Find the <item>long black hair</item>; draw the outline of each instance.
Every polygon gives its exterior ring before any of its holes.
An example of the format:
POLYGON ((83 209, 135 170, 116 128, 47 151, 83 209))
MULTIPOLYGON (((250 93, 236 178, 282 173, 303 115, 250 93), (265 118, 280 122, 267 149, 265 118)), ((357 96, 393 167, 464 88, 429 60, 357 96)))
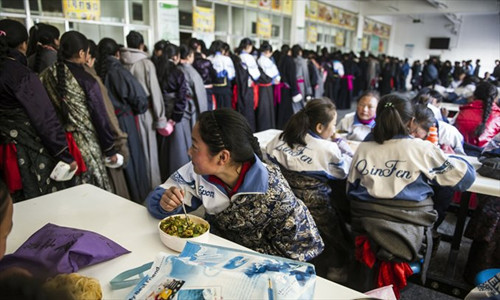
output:
POLYGON ((35 62, 33 67, 33 71, 37 73, 40 71, 41 59, 41 53, 45 46, 50 46, 57 50, 56 47, 55 40, 59 40, 60 32, 58 28, 52 25, 43 23, 40 23, 33 26, 30 30, 30 36, 28 45, 27 56, 32 56, 30 55, 35 54, 35 62))
POLYGON ((336 108, 332 101, 327 98, 319 98, 308 101, 305 107, 291 117, 286 124, 283 131, 280 136, 292 149, 294 144, 307 145, 304 138, 309 130, 317 134, 316 127, 318 123, 322 124, 324 126, 328 126, 332 120, 336 117, 336 108))
POLYGON ((9 49, 15 49, 24 42, 28 40, 28 34, 26 29, 23 24, 17 21, 9 19, 0 20, 0 64, 6 59, 8 55, 9 49))
POLYGON ((65 100, 66 94, 66 79, 64 61, 72 58, 78 55, 82 49, 85 53, 89 48, 89 43, 87 39, 84 35, 79 32, 75 31, 68 31, 61 36, 59 49, 58 50, 58 59, 56 64, 57 84, 57 91, 61 104, 62 113, 65 120, 68 120, 68 111, 65 100))
POLYGON ((254 136, 249 124, 243 115, 232 109, 227 108, 223 108, 212 111, 208 111, 201 113, 198 120, 200 135, 203 141, 208 147, 211 155, 215 155, 225 149, 229 151, 234 162, 243 162, 252 161, 255 153, 262 160, 262 155, 257 138, 254 136))
POLYGON ((114 56, 118 52, 120 48, 116 41, 110 38, 104 38, 99 41, 98 48, 98 53, 96 65, 96 71, 103 81, 104 82, 106 76, 108 71, 106 59, 110 56, 114 56))
POLYGON ((160 82, 161 86, 165 81, 167 77, 176 66, 173 62, 169 61, 171 59, 176 56, 180 55, 180 51, 178 46, 171 43, 167 41, 167 42, 163 50, 162 55, 159 60, 157 70, 157 76, 160 82))
POLYGON ((242 53, 241 52, 249 46, 253 46, 253 42, 249 39, 251 38, 243 38, 240 42, 239 46, 238 47, 235 51, 238 55, 242 53))
POLYGON ((498 91, 496 87, 492 84, 487 82, 480 82, 476 87, 474 94, 474 98, 483 101, 483 111, 482 120, 481 124, 477 127, 475 132, 474 132, 476 136, 480 136, 484 131, 486 127, 486 123, 491 113, 492 107, 494 102, 498 95, 498 91))
POLYGON ((383 97, 378 104, 376 114, 376 123, 373 132, 374 138, 377 143, 382 144, 387 140, 389 140, 398 135, 409 135, 408 123, 412 120, 414 114, 412 106, 410 101, 397 94, 390 94, 383 97))

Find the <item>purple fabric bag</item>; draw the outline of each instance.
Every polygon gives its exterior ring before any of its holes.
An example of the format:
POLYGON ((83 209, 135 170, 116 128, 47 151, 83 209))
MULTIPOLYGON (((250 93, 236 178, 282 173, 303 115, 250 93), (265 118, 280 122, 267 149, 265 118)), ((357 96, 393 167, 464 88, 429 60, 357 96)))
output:
POLYGON ((68 273, 77 272, 80 268, 96 264, 119 256, 130 252, 116 243, 101 235, 90 231, 66 227, 63 227, 48 223, 28 238, 28 240, 16 250, 13 254, 7 255, 0 261, 0 271, 15 266, 26 269, 32 273, 35 277, 50 277, 62 273, 68 273))

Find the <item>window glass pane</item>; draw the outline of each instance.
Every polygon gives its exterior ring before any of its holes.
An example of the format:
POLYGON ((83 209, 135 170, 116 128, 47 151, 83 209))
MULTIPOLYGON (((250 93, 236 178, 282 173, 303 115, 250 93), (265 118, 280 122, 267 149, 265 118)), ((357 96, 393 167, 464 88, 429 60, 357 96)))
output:
POLYGON ((23 1, 15 0, 2 0, 1 2, 1 6, 2 8, 18 10, 24 10, 24 3, 23 1))
POLYGON ((201 0, 196 0, 196 6, 208 8, 212 8, 212 3, 207 1, 201 0))
POLYGON ((123 1, 100 1, 101 11, 101 16, 100 20, 102 21, 117 22, 124 22, 125 10, 125 2, 123 1))
POLYGON ((272 37, 279 37, 280 35, 281 20, 281 16, 272 15, 272 37))
POLYGON ((241 8, 236 7, 232 7, 232 34, 235 35, 240 35, 240 36, 244 35, 243 29, 244 15, 244 10, 241 8))
POLYGON ((252 10, 247 10, 246 13, 246 29, 245 36, 254 36, 256 35, 257 27, 257 12, 252 10))
POLYGON ((123 27, 119 26, 101 25, 74 22, 70 22, 70 30, 75 30, 80 32, 85 35, 88 39, 92 39, 97 44, 102 38, 106 37, 110 37, 115 40, 119 44, 126 45, 126 43, 123 32, 123 27))
POLYGON ((179 3, 179 10, 182 11, 191 12, 193 9, 193 2, 190 0, 180 0, 179 3))
POLYGON ((290 35, 291 29, 291 18, 285 17, 283 19, 283 40, 287 40, 288 42, 291 38, 290 39, 291 33, 290 35))
POLYGON ((134 0, 129 2, 129 9, 130 17, 129 15, 130 23, 133 24, 140 24, 149 25, 150 15, 149 17, 150 1, 148 0, 134 0))
POLYGON ((215 26, 215 31, 218 32, 228 32, 229 27, 228 20, 228 7, 223 5, 215 4, 215 21, 216 19, 215 26))

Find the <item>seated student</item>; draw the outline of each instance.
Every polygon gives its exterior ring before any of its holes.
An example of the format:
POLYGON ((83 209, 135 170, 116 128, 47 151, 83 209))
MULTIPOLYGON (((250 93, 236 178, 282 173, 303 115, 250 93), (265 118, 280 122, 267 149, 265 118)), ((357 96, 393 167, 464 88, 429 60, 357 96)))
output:
MULTIPOLYGON (((436 121, 433 111, 425 105, 416 104, 414 107, 414 116, 415 126, 410 134, 414 137, 426 140, 431 126, 436 126, 437 128, 438 139, 437 144, 445 153, 454 154, 465 155, 463 147, 463 137, 454 126, 448 124, 441 121, 436 121)), ((434 194, 432 197, 434 204, 434 208, 438 214, 438 218, 434 224, 432 233, 434 238, 434 242, 433 249, 438 249, 439 243, 441 236, 436 230, 446 217, 446 212, 453 198, 454 192, 452 187, 436 186, 432 186, 434 194)))
POLYGON ((426 106, 417 104, 418 105, 414 105, 416 128, 415 126, 414 132, 411 132, 412 136, 425 140, 428 135, 430 127, 434 126, 437 127, 438 145, 445 153, 451 154, 466 155, 463 146, 463 137, 456 127, 442 121, 437 121, 432 110, 426 106))
POLYGON ((346 131, 348 140, 362 141, 371 131, 375 124, 375 115, 379 98, 378 93, 374 91, 369 91, 364 93, 358 98, 356 112, 346 114, 343 119, 338 123, 338 131, 346 131))
POLYGON ((192 137, 192 145, 189 151, 191 161, 172 174, 166 182, 155 189, 146 199, 147 208, 154 217, 161 218, 181 212, 183 201, 188 211, 192 211, 201 205, 205 207, 207 219, 210 223, 212 232, 232 241, 262 253, 281 256, 303 261, 308 261, 322 252, 324 245, 313 219, 302 201, 296 198, 277 166, 262 164, 260 147, 244 117, 233 109, 220 109, 213 111, 208 111, 201 114, 193 130, 192 137))
POLYGON ((325 250, 314 262, 316 266, 316 273, 321 276, 327 276, 328 267, 337 268, 343 266, 346 260, 348 245, 346 238, 342 239, 344 223, 342 219, 338 214, 336 200, 345 203, 345 198, 337 195, 343 195, 345 190, 345 180, 352 159, 337 143, 330 140, 335 131, 336 115, 335 106, 328 98, 312 100, 288 121, 282 133, 269 142, 266 148, 266 152, 270 160, 280 166, 283 174, 296 196, 304 201, 315 221, 325 244, 325 250), (334 181, 342 181, 342 188, 334 191, 330 185, 334 181))
MULTIPOLYGON (((475 210, 470 220, 464 233, 465 237, 472 239, 472 241, 464 271, 464 278, 468 283, 473 283, 474 279, 478 272, 487 269, 491 269, 500 268, 500 197, 496 196, 484 195, 478 194, 478 206, 475 210)), ((490 156, 500 156, 500 132, 486 145, 482 154, 490 156)))
POLYGON ((412 100, 413 104, 419 104, 427 106, 433 113, 436 120, 441 121, 448 123, 448 118, 447 120, 448 112, 446 109, 440 109, 439 104, 443 98, 441 94, 435 90, 428 88, 422 88, 418 93, 412 100))
MULTIPOLYGON (((405 284, 400 284, 411 271, 406 263, 416 261, 422 258, 420 251, 424 243, 424 238, 428 239, 425 263, 429 262, 430 248, 430 229, 437 217, 432 200, 433 190, 431 184, 442 186, 450 186, 457 190, 463 191, 470 187, 475 179, 475 169, 466 161, 458 157, 445 155, 439 147, 429 147, 429 142, 411 137, 410 133, 416 128, 411 102, 395 94, 391 94, 382 98, 377 109, 376 124, 372 132, 359 146, 353 158, 349 172, 347 193, 350 201, 352 231, 356 241, 357 259, 369 266, 375 261, 365 259, 372 257, 381 261, 377 268, 371 269, 358 265, 359 269, 349 280, 353 284, 358 280, 374 279, 369 272, 391 272, 397 269, 405 271, 393 273, 397 278, 384 277, 377 283, 383 285, 394 284, 396 293, 405 284)), ((425 264, 421 274, 425 274, 427 265, 425 264)), ((364 283, 373 284, 374 281, 364 283)))
POLYGON ((498 104, 498 90, 492 83, 483 82, 478 84, 474 94, 473 101, 461 107, 455 122, 455 125, 464 137, 465 142, 480 147, 484 147, 496 134, 500 133, 500 107, 498 104))

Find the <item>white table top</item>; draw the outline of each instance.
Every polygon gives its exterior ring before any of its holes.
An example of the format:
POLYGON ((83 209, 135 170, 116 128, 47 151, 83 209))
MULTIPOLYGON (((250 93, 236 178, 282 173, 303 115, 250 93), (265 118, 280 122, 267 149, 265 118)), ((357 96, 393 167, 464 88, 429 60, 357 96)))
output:
MULTIPOLYGON (((124 299, 131 288, 112 291, 108 282, 121 272, 131 268, 140 266, 153 260, 158 252, 175 253, 161 243, 157 230, 158 220, 149 215, 145 207, 91 185, 81 185, 76 187, 18 203, 14 205, 13 229, 8 238, 6 253, 12 253, 36 231, 47 223, 93 231, 108 237, 132 252, 114 259, 79 270, 80 274, 97 278, 102 286, 104 299, 124 299)), ((365 298, 368 296, 317 276, 314 299, 342 299, 365 298)), ((210 235, 208 243, 234 248, 245 249, 244 247, 214 235, 210 235)))
MULTIPOLYGON (((498 196, 500 197, 500 181, 492 178, 484 177, 476 173, 476 180, 468 190, 468 191, 487 195, 498 196)), ((258 138, 260 145, 261 149, 265 150, 267 143, 272 140, 276 134, 281 133, 281 130, 270 129, 265 131, 255 133, 254 135, 258 138)), ((465 156, 461 156, 471 163, 474 167, 477 170, 481 165, 476 157, 465 156)), ((354 151, 360 143, 353 141, 348 141, 348 143, 354 151)))
POLYGON ((460 107, 460 105, 458 104, 443 102, 439 104, 440 109, 441 108, 446 108, 448 111, 453 112, 458 112, 460 107))

